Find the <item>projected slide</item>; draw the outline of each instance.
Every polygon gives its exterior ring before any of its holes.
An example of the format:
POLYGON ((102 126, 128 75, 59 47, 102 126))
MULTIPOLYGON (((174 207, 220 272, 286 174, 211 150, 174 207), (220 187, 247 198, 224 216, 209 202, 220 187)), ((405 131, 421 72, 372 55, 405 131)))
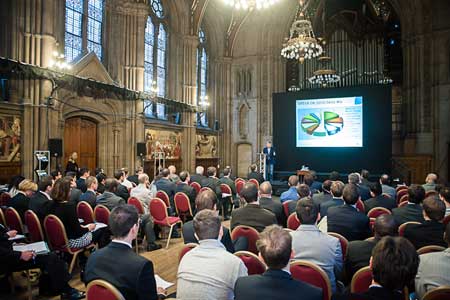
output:
POLYGON ((297 147, 363 147, 362 138, 363 127, 362 118, 362 113, 363 97, 347 97, 345 98, 336 98, 318 99, 296 100, 296 125, 297 131, 296 133, 297 139, 296 143, 297 147))

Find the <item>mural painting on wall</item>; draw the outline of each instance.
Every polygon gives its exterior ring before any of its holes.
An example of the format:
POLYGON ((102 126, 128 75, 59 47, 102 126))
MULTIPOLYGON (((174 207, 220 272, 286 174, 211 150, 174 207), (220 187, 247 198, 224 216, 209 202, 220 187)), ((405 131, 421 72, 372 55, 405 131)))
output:
POLYGON ((155 152, 165 152, 165 159, 179 159, 181 156, 181 134, 177 132, 149 129, 145 129, 146 155, 146 159, 153 159, 155 152))
POLYGON ((217 138, 216 136, 208 135, 202 134, 204 135, 197 135, 197 142, 195 152, 196 150, 196 157, 199 158, 216 158, 217 156, 217 138))
POLYGON ((5 162, 16 162, 20 161, 21 127, 21 121, 18 116, 4 115, 0 115, 0 163, 5 162))

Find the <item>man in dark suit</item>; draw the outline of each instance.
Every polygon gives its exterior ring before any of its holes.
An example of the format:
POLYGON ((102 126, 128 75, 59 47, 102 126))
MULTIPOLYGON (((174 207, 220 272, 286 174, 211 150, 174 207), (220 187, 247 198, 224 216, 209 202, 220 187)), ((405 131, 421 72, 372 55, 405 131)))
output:
POLYGON ((109 209, 110 211, 116 207, 120 205, 126 204, 125 200, 118 196, 116 194, 119 183, 115 178, 108 178, 106 181, 105 185, 105 189, 104 193, 98 196, 97 195, 96 204, 99 205, 103 205, 109 209))
POLYGON ((69 201, 75 204, 76 205, 79 201, 79 199, 83 192, 79 189, 77 188, 76 177, 76 173, 71 171, 66 173, 66 177, 70 177, 72 178, 71 183, 71 188, 69 201))
POLYGON ((283 226, 286 224, 286 216, 285 216, 281 202, 272 198, 272 187, 269 181, 266 181, 261 184, 259 189, 260 193, 260 197, 259 202, 261 207, 270 211, 276 215, 278 225, 283 226))
POLYGON ((434 196, 429 196, 423 202, 423 215, 425 221, 421 224, 410 224, 405 227, 404 236, 406 238, 418 249, 419 249, 425 246, 436 245, 446 247, 447 245, 443 238, 445 229, 445 225, 442 223, 445 213, 445 204, 439 199, 434 196))
POLYGON ((264 178, 262 174, 257 170, 257 166, 256 164, 252 164, 250 167, 250 172, 247 176, 248 179, 256 179, 260 185, 263 181, 264 183, 264 178))
POLYGON ((264 229, 266 227, 273 224, 277 224, 277 220, 275 215, 270 211, 263 208, 259 205, 258 196, 258 190, 255 184, 247 182, 243 187, 241 191, 240 197, 246 201, 247 205, 243 207, 233 210, 231 216, 231 221, 230 226, 232 231, 236 226, 243 225, 249 226, 255 228, 258 232, 262 232, 264 229))
POLYGON ((202 166, 197 166, 194 174, 190 176, 190 182, 196 182, 200 184, 201 185, 202 180, 206 178, 206 176, 204 176, 204 167, 202 166))
POLYGON ((139 181, 138 179, 139 175, 144 173, 144 171, 143 167, 138 167, 135 171, 135 175, 132 175, 126 178, 129 180, 129 181, 135 184, 135 186, 139 185, 139 181))
POLYGON ((176 187, 176 193, 181 192, 187 195, 190 201, 192 211, 193 209, 194 211, 195 203, 195 199, 197 195, 196 190, 188 184, 190 180, 190 176, 188 172, 186 171, 182 171, 179 176, 180 181, 179 182, 176 187))
POLYGON ((382 207, 391 210, 397 207, 397 204, 395 199, 386 196, 382 194, 382 187, 380 183, 378 182, 373 182, 370 186, 370 190, 372 198, 369 199, 364 202, 364 205, 366 214, 373 208, 378 207, 382 207))
POLYGON ((424 222, 423 214, 423 210, 421 204, 425 196, 425 191, 423 187, 416 184, 412 184, 408 189, 408 204, 402 207, 399 207, 392 210, 392 213, 398 225, 400 225, 406 222, 414 221, 419 222, 424 222))
POLYGON ((100 173, 96 175, 97 180, 98 184, 97 188, 97 192, 101 194, 105 191, 105 182, 107 177, 106 176, 104 173, 100 173))
POLYGON ((122 184, 125 178, 124 172, 121 170, 119 170, 114 173, 114 176, 117 181, 118 181, 117 192, 116 190, 115 194, 120 197, 126 202, 128 201, 129 195, 128 188, 122 184))
POLYGON ((234 181, 230 178, 231 174, 231 168, 226 167, 223 171, 223 175, 219 180, 219 184, 225 184, 229 186, 231 190, 231 197, 223 198, 223 203, 226 214, 225 213, 226 217, 228 217, 230 213, 230 204, 234 205, 236 209, 238 206, 239 208, 239 201, 236 196, 236 187, 234 181))
POLYGON ((31 198, 29 202, 29 209, 33 211, 38 217, 42 222, 47 214, 49 205, 50 205, 52 200, 50 196, 51 191, 53 186, 52 176, 46 176, 42 177, 38 184, 38 190, 31 198))
POLYGON ((369 218, 363 213, 359 212, 356 208, 356 202, 360 199, 357 187, 355 184, 348 184, 344 187, 343 196, 345 203, 344 205, 336 207, 331 207, 328 211, 327 222, 328 228, 328 232, 335 232, 344 236, 348 241, 359 240, 363 240, 370 236, 371 232, 369 222, 369 218))
POLYGON ((160 173, 162 177, 157 181, 155 183, 156 187, 158 191, 161 190, 163 191, 169 196, 171 207, 175 207, 173 199, 176 191, 176 184, 169 179, 170 173, 170 171, 166 168, 164 168, 160 173))
POLYGON ((370 188, 370 187, 372 183, 372 182, 369 181, 370 174, 368 170, 364 169, 362 170, 361 171, 361 184, 365 186, 370 188))
POLYGON ((114 238, 109 245, 96 251, 90 255, 86 265, 85 274, 85 282, 86 284, 94 280, 99 279, 105 280, 110 283, 120 291, 124 298, 128 300, 149 299, 158 300, 158 294, 164 294, 164 290, 156 286, 154 275, 154 271, 152 262, 141 256, 136 254, 132 247, 132 243, 139 231, 139 217, 136 208, 130 205, 122 205, 117 207, 111 212, 109 226, 114 238))
POLYGON ((320 214, 321 218, 324 218, 328 213, 328 209, 332 207, 340 206, 344 204, 344 201, 342 196, 344 187, 344 183, 340 181, 333 181, 331 187, 331 191, 332 199, 328 201, 321 204, 320 207, 320 214))
MULTIPOLYGON (((310 183, 306 181, 305 177, 304 178, 304 183, 308 184, 308 185, 310 188, 312 194, 318 193, 322 191, 322 183, 318 181, 317 180, 317 175, 316 171, 312 170, 310 170, 308 176, 306 176, 306 178, 309 178, 310 175, 312 179, 310 183)), ((309 182, 309 179, 308 180, 309 182)))
POLYGON ((319 211, 320 210, 321 203, 322 204, 330 200, 332 200, 333 196, 331 194, 331 189, 332 181, 330 180, 325 180, 322 184, 322 192, 317 194, 313 194, 312 199, 315 205, 319 207, 319 211))
POLYGON ((211 166, 207 168, 207 177, 202 180, 200 184, 202 188, 207 187, 214 191, 216 194, 217 198, 220 203, 220 208, 222 205, 222 201, 220 185, 219 180, 216 176, 217 174, 217 170, 216 168, 211 166))
POLYGON ((346 274, 348 282, 352 279, 353 275, 360 269, 364 267, 369 266, 370 258, 372 255, 372 251, 376 244, 385 236, 396 236, 398 232, 398 226, 395 221, 392 215, 381 215, 376 218, 374 225, 374 239, 370 240, 366 240, 356 241, 349 242, 347 250, 347 257, 345 261, 346 274))
POLYGON ((288 206, 289 215, 295 212, 296 211, 297 203, 300 199, 306 198, 310 198, 311 196, 311 192, 310 187, 306 184, 301 184, 297 186, 297 192, 299 197, 298 200, 289 201, 288 206))
POLYGON ((276 154, 275 150, 272 146, 272 142, 268 141, 265 148, 263 150, 264 155, 265 153, 266 167, 266 178, 269 182, 273 180, 273 173, 274 167, 276 160, 276 154))
POLYGON ((90 172, 88 168, 84 167, 83 166, 80 170, 80 177, 76 180, 77 188, 83 192, 83 193, 86 192, 87 188, 86 184, 85 182, 86 178, 90 176, 90 172))
POLYGON ((281 227, 274 225, 266 228, 261 234, 257 244, 258 250, 268 268, 266 272, 261 275, 255 275, 244 277, 240 277, 236 282, 234 290, 235 296, 235 300, 280 300, 297 299, 322 300, 322 291, 318 288, 310 285, 299 280, 294 280, 289 271, 289 263, 292 251, 292 239, 289 233, 283 230, 281 227))
POLYGON ((358 192, 360 196, 362 201, 364 201, 370 198, 371 198, 369 188, 361 183, 361 178, 359 174, 357 173, 352 173, 348 175, 348 183, 353 184, 354 184, 357 186, 358 192))
POLYGON ((86 184, 87 188, 86 192, 81 195, 79 199, 79 201, 84 201, 90 204, 91 207, 94 208, 96 204, 97 195, 96 194, 98 183, 97 179, 93 176, 89 176, 86 180, 86 184))

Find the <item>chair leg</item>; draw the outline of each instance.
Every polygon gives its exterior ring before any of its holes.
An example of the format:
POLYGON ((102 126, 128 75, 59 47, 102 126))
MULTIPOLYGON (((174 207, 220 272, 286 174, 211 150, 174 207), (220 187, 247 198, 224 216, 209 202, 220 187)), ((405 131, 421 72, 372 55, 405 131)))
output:
POLYGON ((30 277, 30 270, 28 270, 26 271, 27 281, 27 288, 28 300, 32 300, 33 297, 32 296, 31 282, 30 277))
POLYGON ((74 252, 69 268, 69 274, 71 274, 73 270, 78 254, 78 252, 76 252, 75 254, 74 252))
POLYGON ((167 239, 166 248, 167 250, 169 246, 169 245, 172 232, 175 225, 176 224, 174 224, 170 226, 170 229, 169 234, 167 239))

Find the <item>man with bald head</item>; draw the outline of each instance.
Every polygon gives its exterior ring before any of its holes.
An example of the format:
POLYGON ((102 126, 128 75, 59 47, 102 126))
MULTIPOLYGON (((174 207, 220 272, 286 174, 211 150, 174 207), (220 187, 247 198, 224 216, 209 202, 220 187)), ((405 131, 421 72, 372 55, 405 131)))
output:
POLYGON ((298 200, 298 196, 297 189, 296 190, 299 180, 297 175, 291 175, 288 180, 289 189, 281 194, 280 199, 281 203, 291 200, 298 200))
POLYGON ((274 213, 277 219, 278 224, 282 226, 285 224, 286 220, 285 214, 284 214, 282 205, 280 201, 272 198, 272 187, 270 182, 268 181, 264 181, 260 186, 259 190, 260 194, 260 198, 259 202, 261 207, 266 209, 269 210, 274 213))
POLYGON ((396 189, 391 186, 390 185, 390 179, 389 175, 385 174, 383 174, 380 178, 379 182, 380 182, 382 189, 382 193, 387 194, 393 199, 396 199, 396 189))
POLYGON ((425 182, 426 183, 421 186, 425 189, 425 192, 432 190, 435 190, 436 188, 437 181, 438 177, 435 173, 429 173, 426 177, 425 182))

